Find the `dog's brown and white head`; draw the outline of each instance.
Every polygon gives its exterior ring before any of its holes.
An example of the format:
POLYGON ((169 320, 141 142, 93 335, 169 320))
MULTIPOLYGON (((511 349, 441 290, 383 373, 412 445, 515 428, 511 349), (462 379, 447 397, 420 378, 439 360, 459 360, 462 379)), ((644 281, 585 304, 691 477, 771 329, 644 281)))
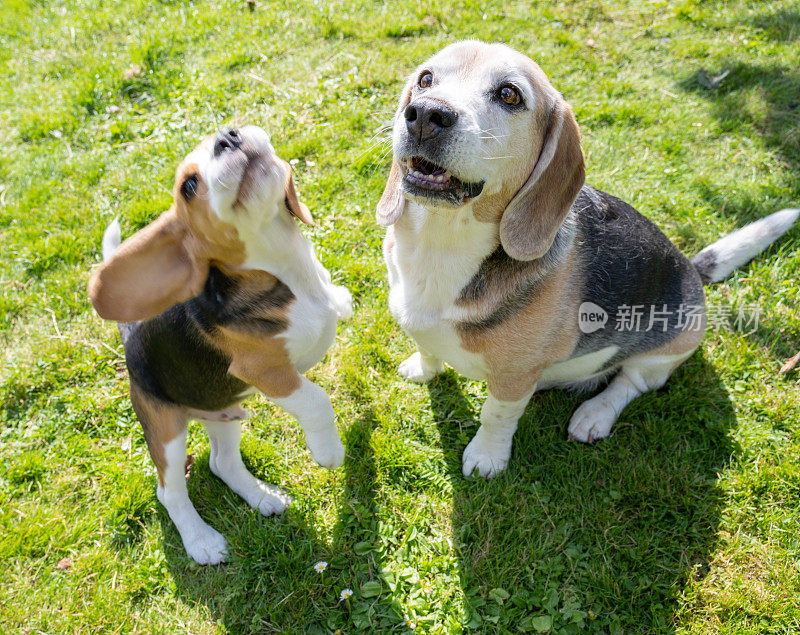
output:
POLYGON ((500 239, 507 253, 518 260, 532 260, 546 253, 585 180, 578 126, 570 108, 532 59, 504 45, 467 41, 450 45, 417 68, 403 90, 393 130, 393 163, 386 189, 376 211, 379 224, 389 226, 403 215, 407 200, 429 209, 452 210, 471 204, 477 220, 500 223, 500 239))
POLYGON ((124 241, 108 260, 95 270, 89 283, 89 297, 98 314, 106 320, 133 321, 154 317, 176 303, 184 301, 199 294, 212 264, 234 269, 246 261, 248 238, 265 231, 286 231, 291 222, 290 213, 309 225, 313 223, 308 208, 298 200, 289 165, 276 155, 266 132, 258 127, 248 126, 240 129, 231 129, 207 137, 178 165, 173 192, 173 205, 155 221, 124 241))

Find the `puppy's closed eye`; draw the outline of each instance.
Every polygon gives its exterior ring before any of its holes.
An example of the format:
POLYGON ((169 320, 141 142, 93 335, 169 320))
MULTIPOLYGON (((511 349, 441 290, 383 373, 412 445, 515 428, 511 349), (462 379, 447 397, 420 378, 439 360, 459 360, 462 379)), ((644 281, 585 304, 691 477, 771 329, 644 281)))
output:
POLYGON ((198 177, 196 174, 192 174, 183 181, 180 188, 180 192, 185 201, 189 201, 195 197, 198 187, 198 177))

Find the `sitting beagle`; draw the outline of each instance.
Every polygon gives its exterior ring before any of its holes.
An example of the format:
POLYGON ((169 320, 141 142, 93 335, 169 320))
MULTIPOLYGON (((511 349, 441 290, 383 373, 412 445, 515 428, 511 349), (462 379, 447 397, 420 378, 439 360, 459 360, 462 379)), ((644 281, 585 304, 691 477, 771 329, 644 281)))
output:
POLYGON ((158 473, 157 495, 176 525, 188 554, 199 564, 217 564, 226 558, 226 540, 199 517, 188 497, 185 476, 187 419, 200 419, 210 438, 210 470, 254 508, 266 515, 283 512, 289 500, 279 489, 262 483, 246 470, 240 455, 241 420, 249 415, 238 404, 257 390, 298 419, 313 457, 321 465, 332 469, 342 465, 344 453, 328 394, 301 375, 320 360, 334 341, 337 319, 351 316, 351 293, 334 285, 291 215, 310 225, 314 222, 307 207, 298 200, 289 165, 277 157, 267 134, 258 127, 247 127, 207 137, 178 166, 171 208, 120 245, 120 227, 114 220, 103 238, 103 261, 89 281, 89 297, 100 317, 119 322, 130 380, 130 396, 158 473))
POLYGON ((377 207, 377 223, 388 228, 383 246, 390 287, 390 309, 404 330, 414 339, 419 350, 400 365, 399 374, 411 381, 426 382, 444 370, 443 361, 467 377, 487 381, 488 397, 481 409, 481 426, 463 454, 463 473, 491 477, 506 468, 517 423, 534 391, 556 386, 591 388, 610 381, 603 391, 577 408, 568 426, 569 436, 587 443, 607 436, 624 407, 643 392, 659 388, 701 342, 706 324, 703 283, 720 280, 787 231, 798 215, 798 210, 785 210, 758 221, 709 246, 689 262, 654 224, 620 199, 584 185, 584 165, 578 126, 568 105, 533 60, 503 45, 467 41, 450 45, 414 71, 403 90, 393 130, 393 161, 386 188, 377 207))

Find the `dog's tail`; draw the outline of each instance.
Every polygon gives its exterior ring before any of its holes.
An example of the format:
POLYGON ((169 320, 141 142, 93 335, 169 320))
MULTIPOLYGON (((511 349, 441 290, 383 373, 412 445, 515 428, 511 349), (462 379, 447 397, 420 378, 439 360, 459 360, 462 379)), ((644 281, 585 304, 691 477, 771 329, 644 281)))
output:
MULTIPOLYGON (((119 221, 119 217, 115 217, 113 221, 105 229, 102 241, 102 253, 104 261, 108 261, 121 243, 121 229, 119 221)), ((118 322, 117 325, 120 332, 123 343, 126 344, 134 324, 123 322, 118 322)))
POLYGON ((800 209, 784 209, 745 226, 731 233, 703 249, 691 261, 705 284, 721 281, 736 269, 749 261, 788 231, 800 214, 800 209))
POLYGON ((119 222, 119 217, 115 217, 115 219, 109 224, 105 230, 102 241, 102 253, 104 261, 108 261, 121 242, 121 228, 119 222))

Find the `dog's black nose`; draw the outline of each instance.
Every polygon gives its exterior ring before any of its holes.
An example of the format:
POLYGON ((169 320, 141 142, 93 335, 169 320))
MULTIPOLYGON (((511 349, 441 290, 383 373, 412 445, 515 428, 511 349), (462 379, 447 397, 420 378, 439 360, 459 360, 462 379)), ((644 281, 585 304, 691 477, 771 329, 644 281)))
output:
POLYGON ((242 144, 241 136, 235 128, 231 128, 226 131, 221 131, 217 136, 215 140, 213 152, 215 157, 220 155, 224 151, 229 151, 239 148, 242 144))
POLYGON ((443 103, 437 101, 425 99, 417 99, 406 107, 404 114, 408 131, 412 138, 420 142, 429 140, 435 137, 444 129, 452 127, 457 122, 458 114, 443 103))

